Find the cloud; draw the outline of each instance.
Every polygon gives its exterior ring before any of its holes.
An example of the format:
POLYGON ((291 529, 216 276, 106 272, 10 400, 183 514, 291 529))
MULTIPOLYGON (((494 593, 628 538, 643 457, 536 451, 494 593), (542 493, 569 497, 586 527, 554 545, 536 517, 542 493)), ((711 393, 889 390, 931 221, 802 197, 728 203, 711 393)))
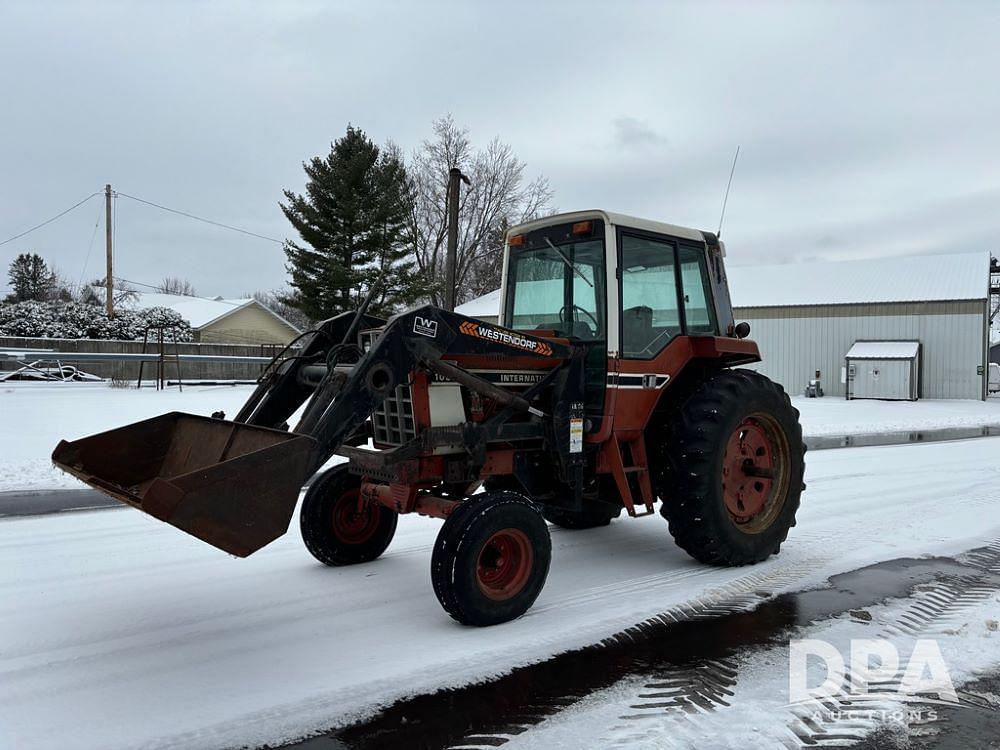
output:
POLYGON ((668 145, 668 139, 663 135, 655 130, 646 123, 634 117, 620 117, 613 120, 614 134, 616 144, 625 148, 642 149, 662 147, 668 145))
MULTIPOLYGON (((498 135, 527 163, 527 177, 548 176, 558 206, 568 211, 597 206, 714 231, 736 146, 742 147, 726 215, 724 234, 733 262, 765 262, 809 256, 828 258, 995 248, 1000 231, 1000 92, 997 88, 999 3, 911 1, 903 14, 896 3, 790 3, 786 2, 604 3, 580 0, 583 12, 566 14, 564 5, 512 0, 505 4, 367 2, 242 4, 230 1, 135 4, 128 14, 102 0, 63 4, 10 0, 0 5, 0 90, 5 94, 0 150, 0 238, 13 236, 110 182, 118 190, 266 235, 287 238, 293 232, 278 207, 282 189, 303 190, 302 161, 325 152, 351 121, 381 143, 390 138, 408 153, 429 135, 432 119, 450 111, 479 145, 498 135), (608 50, 587 41, 606 38, 609 29, 627 43, 608 50)), ((119 200, 115 266, 124 277, 153 284, 165 275, 189 278, 203 293, 231 296, 287 283, 281 246, 119 200)), ((102 206, 95 202, 0 250, 0 278, 15 253, 34 249, 73 278, 100 272, 102 233, 90 243, 102 206)))

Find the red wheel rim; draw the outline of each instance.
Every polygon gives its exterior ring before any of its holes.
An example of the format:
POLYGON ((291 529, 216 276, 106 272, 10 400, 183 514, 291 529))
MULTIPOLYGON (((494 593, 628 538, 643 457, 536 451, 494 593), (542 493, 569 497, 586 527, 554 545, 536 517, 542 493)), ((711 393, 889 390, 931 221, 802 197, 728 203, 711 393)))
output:
POLYGON ((533 564, 533 548, 526 534, 522 530, 510 528, 496 532, 486 542, 480 552, 477 564, 477 582, 481 592, 491 600, 500 601, 510 599, 522 590, 530 577, 533 564))
POLYGON ((376 509, 365 503, 359 507, 359 490, 354 489, 343 492, 333 505, 331 516, 331 525, 334 536, 340 541, 346 544, 360 544, 369 540, 374 534, 378 526, 379 517, 376 509))
POLYGON ((747 417, 737 426, 727 442, 722 464, 722 486, 725 505, 732 520, 749 532, 756 532, 768 527, 783 504, 786 493, 786 442, 783 433, 771 419, 765 415, 755 414, 747 417))

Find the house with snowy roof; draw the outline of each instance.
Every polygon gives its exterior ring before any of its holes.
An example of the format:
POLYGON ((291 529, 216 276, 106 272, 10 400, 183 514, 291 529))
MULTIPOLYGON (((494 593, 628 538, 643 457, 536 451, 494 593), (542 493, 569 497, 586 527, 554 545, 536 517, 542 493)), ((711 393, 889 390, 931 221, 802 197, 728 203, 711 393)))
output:
POLYGON ((175 311, 191 325, 195 341, 206 343, 258 344, 287 344, 302 332, 297 327, 270 308, 254 298, 211 298, 159 293, 133 292, 118 304, 138 309, 152 307, 164 307, 175 311))

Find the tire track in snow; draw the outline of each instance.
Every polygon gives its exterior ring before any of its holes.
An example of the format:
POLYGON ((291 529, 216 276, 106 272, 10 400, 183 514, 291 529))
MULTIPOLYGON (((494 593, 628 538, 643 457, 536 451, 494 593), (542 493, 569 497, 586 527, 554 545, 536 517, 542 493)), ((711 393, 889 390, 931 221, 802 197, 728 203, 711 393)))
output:
MULTIPOLYGON (((612 648, 654 637, 662 628, 679 623, 703 620, 714 620, 727 615, 750 611, 774 593, 786 589, 829 563, 829 559, 818 557, 805 563, 778 566, 770 571, 755 571, 723 585, 699 598, 669 609, 597 644, 595 648, 612 648)), ((671 689, 676 706, 697 710, 709 710, 713 703, 722 703, 728 685, 735 682, 736 665, 728 659, 717 659, 662 675, 663 683, 650 683, 649 689, 662 692, 671 689)), ((501 746, 592 692, 589 686, 578 686, 577 690, 564 689, 558 694, 536 702, 520 715, 506 717, 503 726, 491 731, 477 730, 456 743, 448 745, 449 750, 484 750, 501 746)), ((670 578, 671 576, 658 575, 646 577, 650 579, 670 578)))
MULTIPOLYGON (((701 734, 696 726, 698 717, 729 706, 728 698, 732 696, 739 669, 735 658, 729 657, 693 667, 681 667, 658 672, 627 707, 632 711, 619 717, 626 722, 653 718, 677 723, 673 740, 665 740, 657 729, 655 733, 659 741, 666 741, 668 747, 687 747, 701 734), (667 687, 667 692, 660 691, 660 686, 667 687)), ((928 628, 932 622, 945 622, 958 616, 962 609, 976 604, 995 593, 996 587, 981 585, 981 576, 947 583, 932 584, 918 596, 918 601, 902 616, 897 630, 888 629, 885 638, 899 632, 915 633, 928 628)), ((1000 573, 1000 539, 984 548, 967 554, 968 562, 990 573, 1000 573)), ((612 727, 606 740, 608 747, 630 747, 648 739, 642 731, 637 731, 626 723, 612 727)), ((824 740, 843 739, 822 726, 803 723, 798 736, 803 745, 824 740)), ((841 725, 839 731, 847 731, 850 727, 841 725)), ((871 729, 866 723, 862 736, 871 729)), ((855 737, 852 729, 846 736, 855 737)))
MULTIPOLYGON (((647 690, 656 688, 658 684, 669 684, 673 692, 668 701, 656 702, 655 694, 641 693, 636 698, 648 698, 629 706, 634 712, 622 716, 622 720, 657 719, 657 725, 649 731, 630 731, 625 723, 611 728, 607 746, 634 747, 653 740, 661 747, 698 747, 712 732, 699 721, 706 715, 730 707, 740 668, 735 657, 704 664, 702 669, 674 669, 663 683, 650 683, 645 686, 647 690)), ((890 639, 901 634, 913 637, 931 635, 953 628, 964 611, 994 596, 997 590, 997 581, 988 582, 988 576, 1000 573, 1000 540, 983 549, 974 551, 962 557, 970 566, 979 567, 989 575, 950 576, 943 580, 920 586, 914 593, 913 602, 895 623, 883 627, 874 637, 890 639)), ((870 721, 846 718, 827 721, 817 720, 817 716, 847 717, 852 710, 891 711, 897 706, 892 697, 899 689, 900 677, 872 684, 873 694, 886 693, 885 701, 859 701, 848 698, 830 698, 794 707, 788 726, 790 734, 784 744, 789 748, 840 746, 860 741, 874 729, 870 721)), ((846 670, 846 680, 852 680, 849 665, 846 670)), ((856 617, 855 622, 869 624, 856 617)), ((899 669, 907 669, 904 661, 899 669)))
MULTIPOLYGON (((594 742, 593 747, 634 748, 686 748, 707 746, 733 704, 745 650, 733 650, 709 659, 653 670, 623 697, 612 699, 623 707, 617 721, 594 742)), ((901 633, 910 638, 953 630, 966 610, 994 596, 1000 583, 1000 541, 959 558, 967 568, 956 565, 954 570, 938 580, 917 585, 909 598, 914 599, 896 622, 882 627, 875 637, 891 638, 901 633)), ((901 680, 897 678, 872 685, 875 692, 886 692, 885 701, 826 700, 811 706, 788 707, 787 734, 782 743, 787 748, 838 746, 859 741, 874 729, 870 721, 848 719, 845 713, 857 708, 889 711, 899 706, 891 699, 901 680), (834 721, 816 721, 815 714, 844 716, 834 721)), ((453 747, 493 747, 511 741, 531 727, 524 724, 516 734, 476 735, 477 743, 453 747)), ((688 619, 712 617, 710 605, 686 614, 688 619)), ((858 617, 853 621, 867 625, 871 622, 858 617)), ((757 650, 761 644, 751 644, 745 648, 757 650)))
MULTIPOLYGON (((915 601, 899 616, 898 621, 881 628, 874 638, 891 639, 896 636, 923 637, 955 630, 955 626, 965 611, 993 597, 997 593, 998 582, 994 577, 1000 573, 1000 539, 985 547, 958 557, 971 566, 980 568, 985 575, 956 576, 922 586, 912 597, 915 601)), ((885 702, 835 697, 794 707, 795 718, 788 724, 792 736, 786 744, 788 748, 835 746, 860 742, 874 729, 870 721, 844 720, 817 721, 816 716, 843 716, 856 709, 890 711, 899 706, 893 697, 898 695, 901 680, 898 676, 892 679, 871 683, 873 694, 885 693, 885 702)), ((909 703, 902 722, 909 730, 924 723, 917 710, 926 706, 919 703, 909 703)), ((849 663, 845 668, 845 683, 850 684, 853 678, 849 663)), ((909 659, 899 664, 899 672, 905 672, 909 659)))

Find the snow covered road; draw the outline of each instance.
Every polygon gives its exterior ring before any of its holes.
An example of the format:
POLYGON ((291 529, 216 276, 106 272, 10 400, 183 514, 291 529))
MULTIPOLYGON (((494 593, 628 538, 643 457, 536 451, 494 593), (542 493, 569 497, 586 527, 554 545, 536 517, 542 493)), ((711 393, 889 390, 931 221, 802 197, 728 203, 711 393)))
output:
POLYGON ((0 747, 49 748, 225 747, 279 742, 354 719, 402 696, 479 679, 601 639, 654 614, 722 589, 785 590, 819 582, 829 574, 904 555, 952 554, 1000 537, 1000 437, 950 443, 829 451, 808 454, 807 483, 798 525, 778 557, 753 568, 719 570, 695 564, 673 545, 661 518, 618 519, 610 528, 574 533, 553 528, 553 560, 548 584, 528 616, 506 625, 480 631, 454 625, 439 608, 429 584, 429 557, 438 521, 402 517, 396 539, 381 561, 353 568, 327 569, 312 560, 294 532, 247 560, 233 559, 137 512, 97 513, 0 521, 0 747))

